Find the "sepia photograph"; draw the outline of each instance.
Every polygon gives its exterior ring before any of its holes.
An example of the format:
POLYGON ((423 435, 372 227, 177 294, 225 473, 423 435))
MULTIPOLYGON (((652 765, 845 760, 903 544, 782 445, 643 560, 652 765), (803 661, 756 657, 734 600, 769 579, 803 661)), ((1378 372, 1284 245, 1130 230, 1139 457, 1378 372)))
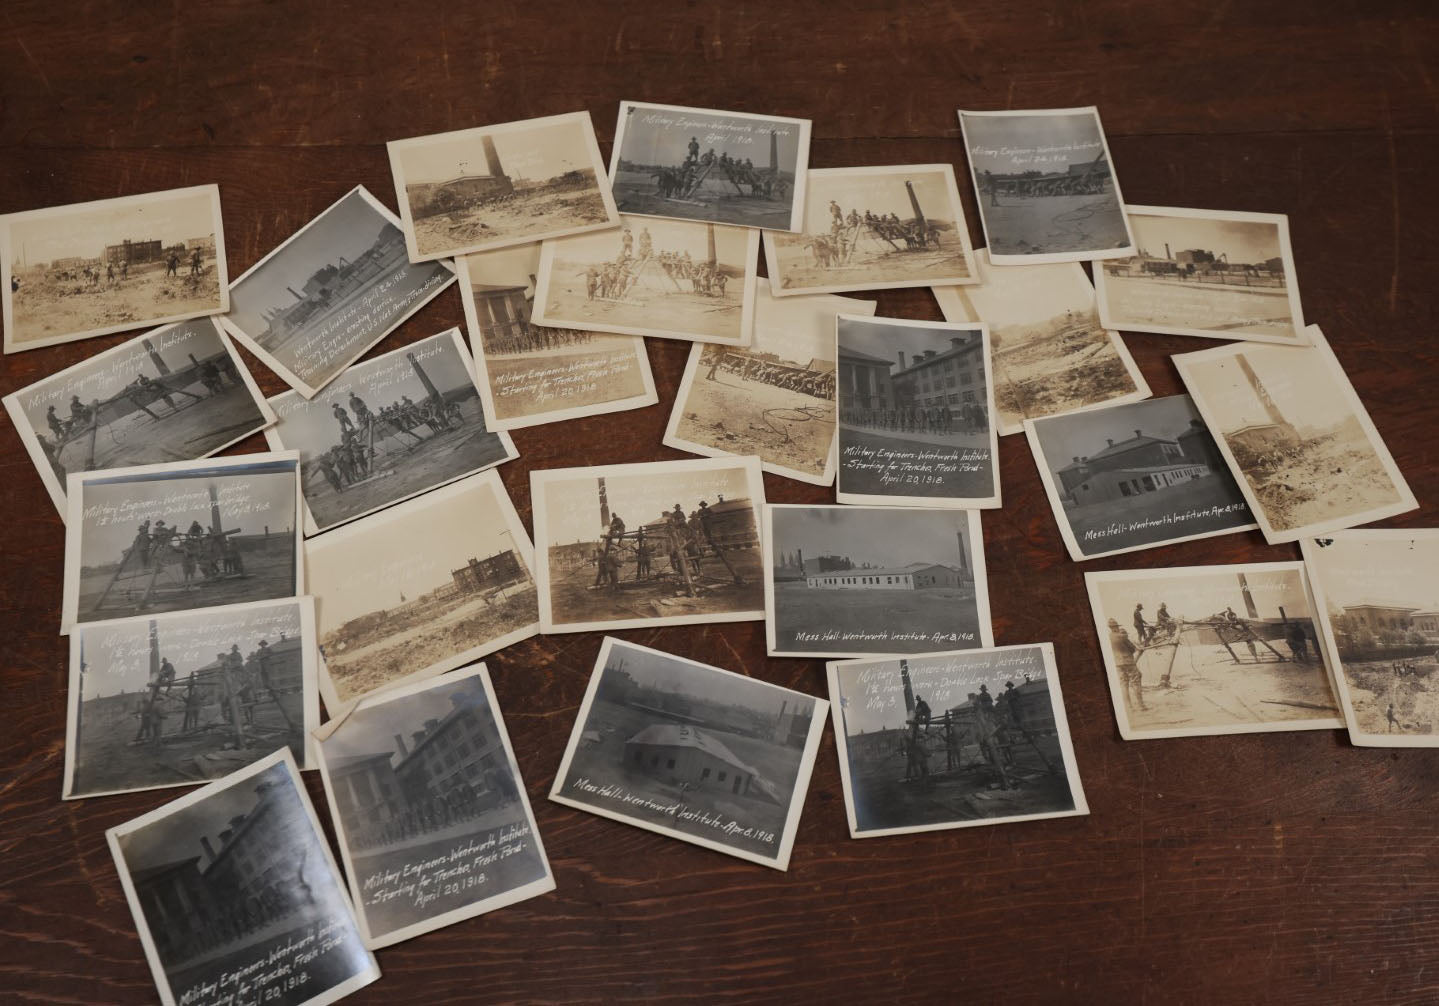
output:
POLYGON ((319 724, 312 597, 301 597, 87 624, 71 632, 67 739, 63 798, 72 799, 202 783, 231 773, 285 746, 302 768, 308 768, 307 739, 319 724))
POLYGON ((156 329, 91 357, 4 397, 3 403, 62 519, 66 516, 65 484, 70 473, 206 458, 273 424, 276 419, 239 355, 212 318, 200 318, 156 329))
POLYGON ((838 416, 836 499, 840 502, 976 509, 998 508, 1001 504, 988 329, 984 322, 962 324, 842 315, 837 318, 838 416))
POLYGON ((777 296, 973 283, 977 281, 966 223, 952 166, 947 164, 812 169, 808 172, 803 227, 798 234, 767 230, 763 234, 767 261, 777 296))
POLYGON ((1077 412, 1149 398, 1150 389, 1120 336, 1100 325, 1092 286, 1078 262, 992 266, 986 249, 980 248, 975 254, 977 285, 932 288, 946 321, 953 323, 985 322, 989 330, 996 419, 999 436, 1023 433, 1025 420, 1077 412))
POLYGON ((962 111, 958 113, 990 259, 995 265, 1106 259, 1131 255, 1135 248, 1097 108, 1087 107, 1042 110, 962 111))
POLYGON ((508 434, 489 431, 468 353, 458 329, 451 329, 354 365, 311 399, 292 390, 268 401, 279 421, 264 433, 275 450, 298 450, 301 462, 301 487, 305 505, 305 534, 313 535, 473 473, 487 469, 519 456, 508 434))
POLYGON ((1291 347, 1239 343, 1172 357, 1182 380, 1241 488, 1268 543, 1278 544, 1371 522, 1415 509, 1419 505, 1320 329, 1311 325, 1305 330, 1311 346, 1291 347))
POLYGON ((228 282, 218 186, 213 184, 0 215, 0 304, 3 308, 5 354, 97 336, 222 313, 229 309, 228 282))
POLYGON ((544 327, 570 327, 602 332, 747 346, 750 341, 760 232, 705 223, 622 217, 620 230, 543 242, 532 321, 544 327))
POLYGON ((531 471, 530 479, 538 581, 540 632, 554 633, 759 620, 765 618, 760 513, 764 503, 763 475, 757 457, 736 457, 531 471))
POLYGON ((220 323, 303 397, 310 397, 447 287, 455 277, 450 263, 410 264, 398 218, 362 186, 357 186, 239 277, 230 289, 231 307, 220 323))
POLYGON ((533 321, 542 243, 535 243, 461 256, 456 261, 462 298, 480 392, 492 430, 511 430, 560 421, 646 407, 659 402, 643 340, 639 336, 604 333, 586 329, 541 326, 533 321))
POLYGON ((533 635, 538 631, 532 545, 496 472, 489 469, 304 543, 307 578, 316 602, 317 631, 321 656, 320 691, 330 716, 337 719, 360 698, 401 683, 431 678, 533 635))
POLYGON ((1286 215, 1141 206, 1125 208, 1138 251, 1131 257, 1107 260, 1093 270, 1100 318, 1108 329, 1307 346, 1286 215))
POLYGON ((480 664, 436 680, 416 683, 363 701, 342 721, 332 721, 317 747, 319 764, 361 934, 368 949, 375 950, 552 891, 556 886, 485 666, 480 664))
POLYGON ((827 701, 740 674, 606 636, 549 797, 559 803, 782 871, 787 869, 826 714, 827 701))
POLYGON ((1086 573, 1085 579, 1121 736, 1126 740, 1343 727, 1303 562, 1272 562, 1086 573))
POLYGON ((783 231, 799 231, 802 226, 811 126, 811 120, 699 108, 621 101, 610 163, 610 180, 616 202, 621 213, 702 221, 783 231))
POLYGON ((1078 774, 1051 643, 1044 643, 876 660, 830 661, 827 666, 831 707, 851 838, 864 838, 1085 815, 1089 812, 1078 774))
POLYGON ((62 636, 78 623, 295 596, 304 592, 300 547, 298 456, 291 451, 134 467, 94 473, 72 473, 68 479, 62 636))
POLYGON ((712 344, 694 344, 675 399, 663 444, 710 457, 758 455, 764 471, 814 485, 834 484, 835 404, 835 328, 837 315, 873 316, 877 302, 829 295, 817 295, 776 299, 768 279, 757 280, 752 339, 748 347, 733 348, 712 344))
POLYGON ((1300 544, 1315 600, 1319 626, 1353 745, 1393 747, 1439 747, 1439 604, 1439 529, 1343 529, 1318 539, 1302 539, 1300 544))
POLYGON ((391 141, 387 145, 410 261, 421 262, 615 226, 619 222, 589 112, 583 111, 391 141))
POLYGON ((764 508, 764 591, 768 652, 771 656, 824 657, 919 653, 993 646, 979 512, 890 507, 777 504, 764 508))
POLYGON ((1025 422, 1027 438, 1060 531, 1072 559, 1077 561, 1258 528, 1243 494, 1188 395, 1177 395, 1025 422))
POLYGON ((327 1006, 380 978, 377 962, 362 944, 340 876, 288 747, 279 749, 261 760, 129 822, 109 829, 105 834, 162 1004, 169 1006, 223 1006, 262 1002, 269 1006, 327 1006))

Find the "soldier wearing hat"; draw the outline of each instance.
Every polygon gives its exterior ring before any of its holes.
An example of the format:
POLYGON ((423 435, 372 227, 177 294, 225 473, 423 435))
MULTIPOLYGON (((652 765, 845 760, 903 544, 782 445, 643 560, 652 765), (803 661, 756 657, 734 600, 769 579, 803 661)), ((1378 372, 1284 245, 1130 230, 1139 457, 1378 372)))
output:
POLYGON ((1110 644, 1114 657, 1123 697, 1127 705, 1131 702, 1141 711, 1148 711, 1142 692, 1142 682, 1141 673, 1137 665, 1137 657, 1140 651, 1129 638, 1125 629, 1114 619, 1110 618, 1107 623, 1110 633, 1110 644))

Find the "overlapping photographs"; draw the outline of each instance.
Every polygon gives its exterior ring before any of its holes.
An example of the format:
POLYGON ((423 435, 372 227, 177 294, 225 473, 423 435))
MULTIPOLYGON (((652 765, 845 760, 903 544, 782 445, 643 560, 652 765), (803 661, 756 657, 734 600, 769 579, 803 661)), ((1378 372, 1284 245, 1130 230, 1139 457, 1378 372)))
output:
POLYGON ((557 802, 779 870, 787 868, 828 705, 826 701, 750 677, 606 636, 549 798, 557 802))
POLYGON ((976 511, 857 506, 774 505, 764 508, 765 590, 768 650, 771 656, 820 657, 902 654, 993 646, 980 519, 976 511))
POLYGON ((300 561, 299 462, 295 452, 275 452, 75 474, 68 477, 65 564, 61 633, 66 635, 75 624, 140 615, 290 597, 303 593, 303 568, 300 561))
POLYGON ((377 980, 379 965, 363 945, 340 876, 288 748, 282 748, 251 765, 127 823, 105 832, 162 1003, 166 1006, 202 1006, 262 1002, 279 1006, 326 1006, 377 980))
POLYGON ((410 261, 421 262, 615 226, 618 221, 614 200, 604 176, 604 168, 589 112, 576 112, 393 141, 387 145, 410 261))
POLYGON ((741 348, 697 344, 693 347, 677 393, 663 442, 667 445, 710 457, 758 455, 765 471, 811 484, 830 485, 834 483, 835 403, 835 325, 838 314, 871 316, 877 302, 825 295, 775 299, 769 280, 760 278, 757 287, 751 345, 741 348))
POLYGON ((1298 561, 1086 573, 1086 583, 1109 680, 1120 734, 1126 740, 1343 727, 1320 637, 1304 563, 1298 561))
POLYGON ((1001 503, 997 457, 998 436, 993 420, 993 398, 988 330, 984 323, 963 324, 840 315, 837 320, 838 385, 837 498, 840 502, 963 508, 997 508, 1001 503))
POLYGON ((273 423, 275 418, 241 359, 213 319, 201 318, 156 329, 5 396, 4 405, 62 519, 66 516, 65 483, 69 473, 209 457, 273 423))
POLYGON ((851 837, 862 838, 1085 815, 1089 812, 1078 774, 1051 643, 1045 643, 874 660, 830 661, 827 666, 831 706, 851 837))
POLYGON ((3 308, 4 353, 17 352, 106 334, 222 313, 229 308, 228 281, 218 187, 206 185, 0 215, 0 304, 3 308))
POLYGON ((265 433, 271 448, 299 451, 306 534, 314 535, 444 484, 515 458, 518 454, 508 434, 489 431, 469 356, 458 330, 451 329, 347 368, 343 376, 309 399, 292 390, 269 401, 279 421, 265 433))
POLYGON ((990 335, 996 416, 999 436, 1022 433, 1024 421, 1149 398, 1149 388, 1119 334, 1102 328, 1095 305, 1095 293, 1078 263, 1059 263, 992 266, 986 249, 978 249, 975 256, 978 285, 959 287, 936 287, 933 291, 947 322, 986 322, 990 335))
POLYGON ((811 126, 810 120, 737 112, 623 101, 620 106, 610 166, 610 177, 616 202, 621 213, 720 223, 793 232, 802 228, 811 126))
POLYGON ((1418 503, 1317 325, 1305 330, 1312 346, 1296 347, 1239 343, 1172 357, 1181 378, 1242 490, 1267 541, 1274 545, 1386 518, 1416 508, 1418 503))
POLYGON ((239 277, 230 289, 231 309, 221 321, 231 333, 302 396, 311 397, 451 283, 455 273, 449 263, 410 264, 398 219, 362 186, 357 186, 239 277))
POLYGON ((67 740, 63 797, 69 799, 204 783, 233 771, 286 746, 301 766, 308 767, 307 740, 319 723, 313 602, 310 596, 79 625, 71 634, 67 740))
POLYGON ((481 664, 434 681, 416 683, 363 701, 318 743, 319 763, 361 933, 370 950, 382 947, 554 890, 555 884, 486 668, 481 664))

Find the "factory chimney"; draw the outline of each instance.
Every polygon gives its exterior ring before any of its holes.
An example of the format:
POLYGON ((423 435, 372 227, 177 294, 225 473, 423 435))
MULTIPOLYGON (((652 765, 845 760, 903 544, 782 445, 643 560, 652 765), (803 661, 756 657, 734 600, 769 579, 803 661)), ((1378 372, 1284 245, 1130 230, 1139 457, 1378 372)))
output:
POLYGON ((956 532, 961 571, 968 571, 964 538, 962 532, 958 531, 956 532))
POLYGON ((143 339, 143 345, 152 363, 161 376, 169 375, 170 369, 155 349, 150 339, 143 339))
POLYGON ((217 857, 209 837, 201 835, 200 841, 207 858, 206 865, 215 861, 217 857))
POLYGON ((159 676, 160 659, 157 626, 156 621, 152 620, 149 623, 149 681, 154 682, 158 680, 159 676))
POLYGON ((1165 259, 1172 259, 1169 242, 1165 242, 1165 253, 1166 251, 1165 259))
POLYGON ((771 129, 770 144, 770 170, 771 174, 778 175, 777 135, 775 131, 771 129))
POLYGON ((707 247, 708 253, 707 262, 712 269, 717 263, 715 231, 715 226, 712 222, 707 225, 707 247))
POLYGON ((611 521, 611 517, 608 503, 606 487, 604 477, 598 478, 598 493, 600 505, 601 517, 601 524, 602 532, 608 530, 611 521))
POLYGON ((1241 353, 1235 355, 1235 360, 1251 386, 1260 404, 1264 409, 1270 422, 1277 426, 1287 426, 1288 424, 1284 417, 1260 381, 1245 355, 1241 353))
POLYGON ((914 694, 912 689, 907 660, 900 659, 900 668, 906 711, 906 719, 912 718, 915 710, 914 694))
POLYGON ((214 533, 219 534, 223 533, 223 525, 219 508, 217 490, 215 484, 212 482, 208 484, 208 494, 210 503, 211 517, 211 528, 214 533))
POLYGON ((1238 579, 1248 617, 1252 619, 1257 619, 1259 615, 1246 578, 1243 573, 1238 573, 1238 579))
POLYGON ((906 369, 906 356, 904 351, 897 351, 898 362, 900 371, 906 369))
POLYGON ((495 178, 503 178, 504 174, 493 139, 490 135, 483 135, 481 141, 489 175, 495 178))
POLYGON ((407 758, 409 754, 408 748, 402 734, 396 733, 394 739, 401 759, 407 758))
POLYGON ((428 397, 437 403, 443 403, 443 398, 438 391, 416 358, 413 352, 407 352, 406 357, 416 374, 427 390, 428 397))
POLYGON ((906 179, 905 185, 912 208, 914 213, 914 217, 921 233, 923 233, 926 223, 924 215, 921 209, 911 181, 906 179))
POLYGON ((804 560, 802 550, 803 549, 797 549, 796 552, 798 566, 802 576, 805 572, 804 560))

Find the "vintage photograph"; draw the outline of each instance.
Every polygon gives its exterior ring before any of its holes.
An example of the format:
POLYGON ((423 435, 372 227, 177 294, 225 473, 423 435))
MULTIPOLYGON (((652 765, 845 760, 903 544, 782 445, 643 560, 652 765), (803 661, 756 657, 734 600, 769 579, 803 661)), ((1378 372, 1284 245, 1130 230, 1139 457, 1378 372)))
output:
POLYGON ((606 636, 549 797, 554 801, 696 845, 786 871, 828 707, 826 701, 737 673, 606 636))
POLYGON ((841 315, 837 319, 838 388, 837 497, 838 502, 983 509, 1001 506, 988 330, 984 322, 962 324, 841 315))
POLYGON ((531 485, 541 632, 552 633, 757 620, 765 618, 760 517, 764 501, 763 475, 757 457, 738 457, 531 471, 531 485))
POLYGON ((613 333, 739 345, 750 344, 759 239, 759 231, 702 223, 622 217, 621 230, 543 242, 534 305, 534 323, 548 327, 570 327, 613 333))
POLYGON ((393 141, 387 145, 410 261, 419 262, 616 226, 618 219, 589 112, 583 111, 393 141))
POLYGON ((308 584, 316 600, 321 695, 331 716, 338 717, 358 699, 400 683, 435 677, 538 632, 532 545, 497 474, 491 469, 306 542, 305 555, 308 584))
POLYGON ((1130 255, 1135 251, 1124 204, 1096 107, 1046 110, 958 111, 990 260, 996 265, 1105 259, 1130 255))
POLYGON ((313 605, 309 596, 83 625, 72 631, 64 799, 71 799, 201 783, 226 775, 282 747, 288 747, 301 767, 308 767, 307 738, 319 725, 313 605))
POLYGON ((1344 529, 1319 539, 1303 539, 1300 543, 1314 598, 1319 624, 1352 743, 1364 746, 1401 747, 1439 747, 1439 599, 1439 529, 1344 529))
POLYGON ((803 229, 797 234, 769 230, 764 232, 765 252, 777 296, 977 282, 969 238, 952 165, 945 164, 812 169, 808 173, 803 229))
POLYGON ((287 597, 304 593, 300 546, 298 456, 291 451, 126 468, 96 473, 72 473, 68 479, 64 587, 61 634, 67 634, 75 624, 157 613, 287 597))
POLYGON ((537 242, 457 258, 461 295, 484 408, 493 430, 511 430, 565 420, 635 409, 657 404, 658 399, 642 337, 602 333, 586 329, 545 327, 533 321, 542 243, 537 242))
POLYGON ((1315 618, 1315 607, 1302 561, 1091 572, 1085 578, 1121 735, 1125 740, 1344 727, 1315 618))
POLYGON ((992 266, 986 249, 978 249, 975 256, 978 285, 932 288, 946 321, 954 323, 986 322, 990 333, 992 379, 999 436, 1023 433, 1023 421, 1146 399, 1151 391, 1119 334, 1101 327, 1092 286, 1079 263, 1059 263, 992 266))
POLYGON ((777 299, 767 278, 757 281, 751 344, 740 349, 711 344, 694 344, 676 396, 663 444, 710 457, 756 455, 766 472, 817 485, 834 484, 835 403, 835 327, 838 314, 873 316, 877 302, 837 296, 818 295, 777 299))
POLYGON ((1258 528, 1247 502, 1188 395, 1177 395, 1026 422, 1026 434, 1069 556, 1077 561, 1258 528))
POLYGON ((4 397, 3 403, 62 519, 66 514, 65 483, 70 473, 203 458, 216 453, 273 423, 275 418, 239 355, 212 319, 202 318, 159 328, 85 360, 4 397))
POLYGON ((1079 778, 1050 642, 879 660, 832 661, 827 664, 831 706, 851 837, 862 838, 1085 815, 1089 812, 1079 778))
POLYGON ((617 206, 622 213, 703 221, 784 231, 799 231, 802 226, 811 125, 810 120, 737 112, 623 101, 620 105, 609 176, 617 206))
POLYGON ((108 830, 106 836, 163 1006, 221 1006, 262 1002, 269 1006, 323 1006, 361 989, 381 976, 377 963, 362 943, 341 879, 289 749, 283 747, 258 762, 138 818, 108 830))
POLYGON ((305 398, 313 395, 448 286, 455 277, 450 263, 410 264, 398 219, 362 186, 357 186, 239 277, 230 290, 231 308, 221 321, 234 336, 305 398))
POLYGON ((768 653, 773 656, 824 657, 919 653, 993 646, 980 519, 978 512, 888 507, 776 504, 765 507, 764 526, 766 547, 764 575, 768 653))
POLYGON ((362 936, 370 949, 378 949, 554 890, 555 884, 485 666, 480 664, 433 681, 421 682, 365 700, 318 744, 319 765, 362 936))
POLYGON ((1288 347, 1239 343, 1171 357, 1191 397, 1240 486, 1268 543, 1277 544, 1370 522, 1415 509, 1419 505, 1318 326, 1309 326, 1305 332, 1312 346, 1288 347))
POLYGON ((451 329, 355 365, 311 399, 291 390, 269 401, 279 421, 265 433, 271 448, 298 450, 301 461, 301 485, 306 511, 306 535, 316 534, 457 479, 518 457, 508 434, 489 431, 468 354, 458 329, 451 329))
POLYGON ((1125 208, 1138 250, 1133 256, 1105 261, 1093 271, 1100 318, 1109 329, 1307 346, 1286 215, 1139 206, 1125 208))

